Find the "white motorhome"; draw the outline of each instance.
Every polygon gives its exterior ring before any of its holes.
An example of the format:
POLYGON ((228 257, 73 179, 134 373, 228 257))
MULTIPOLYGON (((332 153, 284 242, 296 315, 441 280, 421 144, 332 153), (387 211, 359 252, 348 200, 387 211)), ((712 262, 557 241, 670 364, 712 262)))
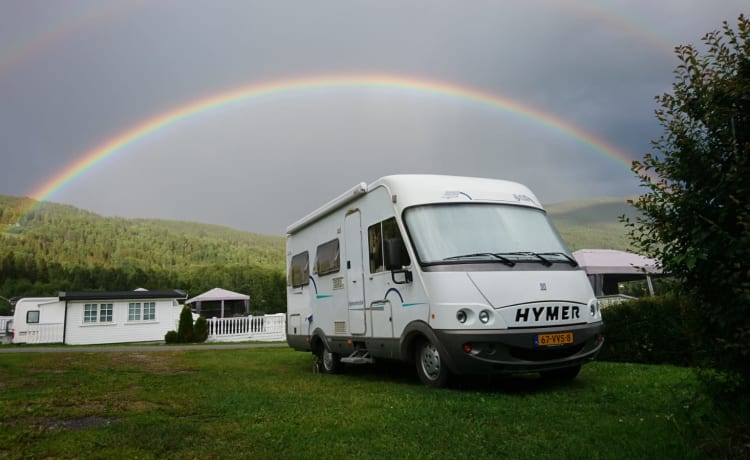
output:
POLYGON ((414 361, 421 381, 428 386, 444 386, 451 375, 540 372, 543 376, 572 379, 578 374, 581 364, 593 360, 602 347, 604 327, 596 298, 586 277, 555 230, 534 194, 521 184, 501 180, 431 175, 397 175, 358 185, 287 228, 288 317, 287 340, 293 349, 315 353, 320 372, 337 373, 344 363, 366 363, 378 358, 414 361))

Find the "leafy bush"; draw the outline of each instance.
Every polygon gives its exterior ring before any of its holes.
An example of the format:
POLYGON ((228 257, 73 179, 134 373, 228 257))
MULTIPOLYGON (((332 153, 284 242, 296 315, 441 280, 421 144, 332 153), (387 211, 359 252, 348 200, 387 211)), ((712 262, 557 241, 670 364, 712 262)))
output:
POLYGON ((207 320, 203 316, 199 316, 194 325, 194 340, 197 342, 205 342, 208 337, 208 327, 207 320))
POLYGON ((178 343, 178 339, 179 339, 177 331, 173 330, 169 330, 165 335, 165 343, 169 344, 174 343, 178 343))
POLYGON ((605 345, 599 357, 600 360, 657 364, 695 365, 696 352, 693 348, 694 321, 691 319, 688 299, 669 294, 661 297, 647 297, 614 305, 602 310, 602 316, 607 328, 605 345))
POLYGON ((178 333, 178 341, 181 343, 188 343, 194 341, 194 327, 191 308, 187 306, 184 306, 181 312, 179 321, 177 335, 178 333))
MULTIPOLYGON (((647 192, 631 202, 641 215, 633 220, 624 217, 632 245, 643 254, 660 260, 665 270, 681 282, 683 292, 690 292, 695 300, 692 311, 703 319, 695 323, 694 346, 700 352, 695 357, 700 365, 727 377, 717 380, 712 377, 701 379, 709 387, 733 387, 736 396, 750 395, 750 198, 750 29, 750 19, 740 14, 736 30, 725 21, 722 28, 703 36, 704 46, 676 46, 676 54, 680 62, 675 71, 676 80, 671 91, 657 98, 660 106, 655 113, 665 132, 652 144, 656 153, 647 153, 641 161, 635 161, 632 168, 647 192)), ((732 405, 735 398, 726 393, 718 398, 732 405)))

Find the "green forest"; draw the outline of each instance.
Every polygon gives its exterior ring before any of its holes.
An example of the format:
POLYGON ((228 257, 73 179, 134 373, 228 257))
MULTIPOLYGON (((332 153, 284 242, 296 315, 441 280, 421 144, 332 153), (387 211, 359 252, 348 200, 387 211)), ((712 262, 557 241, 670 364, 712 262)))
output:
MULTIPOLYGON (((46 202, 35 204, 30 212, 21 212, 29 209, 30 199, 0 195, 0 296, 7 298, 15 296, 55 296, 60 291, 158 289, 182 289, 192 297, 216 286, 251 295, 251 310, 255 313, 285 312, 284 238, 276 236, 263 235, 212 225, 151 219, 128 219, 102 216, 70 206, 46 202)), ((8 303, 0 300, 0 315, 7 314, 8 303)))
MULTIPOLYGON (((181 289, 193 296, 215 287, 219 287, 251 295, 251 311, 255 314, 285 312, 285 242, 283 237, 258 234, 215 225, 153 219, 130 219, 101 216, 72 206, 46 202, 38 203, 26 198, 0 195, 0 296, 7 298, 25 296, 55 296, 61 291, 156 289, 181 289)), ((624 199, 601 199, 548 205, 549 214, 571 249, 590 248, 626 249, 625 230, 617 216, 628 211, 624 199)), ((11 306, 0 298, 0 315, 8 314, 11 306)))

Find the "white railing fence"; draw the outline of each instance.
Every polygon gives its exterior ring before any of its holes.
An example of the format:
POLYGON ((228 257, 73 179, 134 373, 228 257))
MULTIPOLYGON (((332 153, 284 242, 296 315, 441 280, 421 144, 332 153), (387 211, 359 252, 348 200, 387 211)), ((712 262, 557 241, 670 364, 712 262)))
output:
POLYGON ((207 319, 208 327, 208 337, 207 342, 257 341, 282 341, 286 340, 286 315, 282 313, 270 315, 224 318, 215 318, 207 319))
POLYGON ((0 343, 10 343, 11 337, 11 332, 13 316, 0 316, 0 343))
POLYGON ((596 297, 599 301, 600 308, 604 309, 604 308, 621 303, 637 299, 634 297, 623 294, 618 294, 616 295, 602 296, 596 297))
POLYGON ((7 325, 9 321, 13 320, 13 316, 0 316, 0 336, 6 333, 7 329, 8 329, 7 325))

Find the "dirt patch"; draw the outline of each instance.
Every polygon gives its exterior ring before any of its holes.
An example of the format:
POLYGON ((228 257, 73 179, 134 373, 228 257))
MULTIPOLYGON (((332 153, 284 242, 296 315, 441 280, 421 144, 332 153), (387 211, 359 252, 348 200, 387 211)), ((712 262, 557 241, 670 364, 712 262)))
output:
POLYGON ((75 419, 59 420, 42 417, 33 419, 30 426, 41 432, 66 430, 64 431, 77 431, 108 426, 117 422, 118 419, 102 417, 86 417, 75 419))
POLYGON ((171 353, 143 353, 133 352, 131 353, 122 353, 117 356, 116 363, 121 366, 136 366, 139 370, 159 375, 172 375, 193 374, 192 370, 179 366, 179 359, 171 353))

